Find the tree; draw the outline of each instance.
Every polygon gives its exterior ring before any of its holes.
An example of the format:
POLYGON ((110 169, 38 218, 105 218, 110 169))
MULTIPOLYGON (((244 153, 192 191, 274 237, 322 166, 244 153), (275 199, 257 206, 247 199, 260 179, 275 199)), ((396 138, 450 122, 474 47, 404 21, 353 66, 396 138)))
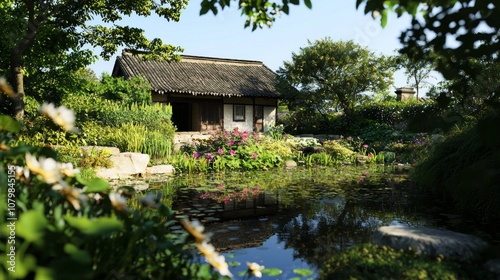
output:
POLYGON ((399 67, 403 68, 407 77, 407 82, 409 86, 415 88, 416 92, 416 98, 418 101, 419 95, 419 90, 425 86, 430 83, 426 80, 431 77, 431 73, 434 69, 434 65, 428 60, 420 59, 418 60, 410 58, 407 54, 401 53, 397 60, 397 63, 399 67))
POLYGON ((298 90, 283 89, 286 98, 292 110, 296 107, 306 107, 325 116, 331 111, 339 107, 349 118, 352 114, 355 106, 360 99, 360 94, 364 92, 376 92, 386 90, 392 82, 392 73, 394 62, 391 57, 379 56, 351 41, 341 41, 335 42, 328 38, 313 42, 309 41, 309 45, 298 52, 292 54, 292 61, 286 61, 278 71, 278 78, 297 88, 298 90))
MULTIPOLYGON (((364 4, 364 12, 380 20, 382 26, 386 25, 390 14, 395 13, 398 17, 409 13, 413 18, 412 23, 408 29, 402 32, 400 40, 403 45, 403 52, 415 60, 426 60, 432 50, 439 58, 436 62, 436 70, 440 72, 445 79, 455 79, 465 75, 474 75, 474 69, 463 60, 471 58, 500 61, 500 7, 497 0, 438 0, 434 1, 414 0, 356 0, 356 8, 361 8, 364 4), (457 41, 454 45, 453 39, 457 41)), ((237 2, 241 11, 247 18, 245 26, 259 27, 270 26, 282 12, 288 14, 290 4, 299 5, 300 0, 283 0, 279 1, 265 0, 202 0, 202 14, 211 11, 216 14, 219 8, 223 9, 233 2, 237 2)), ((312 4, 310 0, 303 0, 304 5, 311 8, 312 4)))
POLYGON ((10 31, 0 34, 0 51, 2 55, 0 59, 0 68, 5 73, 8 68, 10 73, 9 77, 16 93, 16 97, 12 114, 20 119, 23 115, 24 99, 25 92, 24 85, 25 73, 40 71, 47 72, 52 68, 62 68, 65 62, 67 67, 86 66, 95 58, 91 53, 82 51, 83 45, 102 48, 101 57, 108 59, 117 51, 118 47, 124 45, 132 49, 146 51, 145 59, 152 58, 179 59, 174 53, 182 49, 164 43, 159 39, 147 40, 142 29, 126 26, 121 26, 116 24, 123 16, 130 15, 134 13, 141 16, 149 16, 154 13, 168 20, 179 21, 181 10, 186 7, 188 0, 164 0, 159 2, 151 0, 117 1, 110 0, 60 1, 22 0, 9 0, 0 3, 0 22, 3 28, 10 31), (91 26, 91 19, 99 18, 110 27, 98 24, 91 26))

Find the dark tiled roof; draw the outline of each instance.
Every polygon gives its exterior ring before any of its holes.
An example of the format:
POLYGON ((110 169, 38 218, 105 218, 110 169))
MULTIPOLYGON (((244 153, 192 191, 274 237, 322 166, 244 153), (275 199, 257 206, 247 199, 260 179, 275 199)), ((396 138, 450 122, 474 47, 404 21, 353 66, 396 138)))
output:
POLYGON ((138 56, 134 56, 129 53, 124 52, 121 56, 118 56, 114 66, 113 75, 121 72, 125 78, 143 75, 149 81, 154 91, 161 94, 168 93, 181 93, 195 95, 234 96, 261 97, 266 97, 279 98, 280 95, 275 86, 275 73, 264 65, 263 62, 242 60, 201 57, 182 55, 182 62, 150 61, 145 61, 138 56))

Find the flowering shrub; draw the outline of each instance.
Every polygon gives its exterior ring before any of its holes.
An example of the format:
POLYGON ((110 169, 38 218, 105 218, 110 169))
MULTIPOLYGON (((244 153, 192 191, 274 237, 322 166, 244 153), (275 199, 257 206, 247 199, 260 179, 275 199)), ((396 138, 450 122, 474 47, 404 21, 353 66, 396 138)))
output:
POLYGON ((256 170, 267 169, 279 166, 283 160, 280 156, 268 150, 262 145, 260 145, 261 141, 258 134, 255 133, 241 132, 236 128, 232 131, 217 131, 212 134, 208 140, 201 140, 190 145, 186 145, 181 148, 183 155, 174 159, 172 163, 178 170, 185 172, 192 170, 200 170, 199 165, 203 166, 208 163, 208 169, 215 171, 234 170, 256 170))

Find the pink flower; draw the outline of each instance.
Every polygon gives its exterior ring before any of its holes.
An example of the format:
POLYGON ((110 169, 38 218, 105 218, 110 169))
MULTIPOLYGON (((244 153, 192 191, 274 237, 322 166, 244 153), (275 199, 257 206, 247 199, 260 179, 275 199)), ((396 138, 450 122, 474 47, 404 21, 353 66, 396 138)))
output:
POLYGON ((258 154, 254 153, 252 154, 252 158, 256 159, 258 156, 258 154))
POLYGON ((234 150, 230 150, 230 154, 231 156, 235 156, 236 152, 234 150))
POLYGON ((369 145, 365 144, 364 143, 363 148, 367 149, 369 147, 367 146, 369 145))
POLYGON ((197 159, 199 156, 198 152, 194 152, 193 155, 193 157, 197 159))
POLYGON ((228 144, 226 145, 230 147, 234 145, 234 141, 230 141, 225 144, 228 144))
POLYGON ((340 135, 339 138, 342 139, 345 137, 342 135, 340 135))
POLYGON ((364 178, 360 177, 359 179, 359 183, 363 183, 364 182, 364 178))
POLYGON ((226 204, 232 199, 228 196, 224 199, 223 203, 224 202, 226 204))
POLYGON ((352 140, 352 137, 350 135, 347 139, 348 141, 352 140))
POLYGON ((224 152, 222 148, 219 148, 218 151, 218 152, 221 156, 224 152))

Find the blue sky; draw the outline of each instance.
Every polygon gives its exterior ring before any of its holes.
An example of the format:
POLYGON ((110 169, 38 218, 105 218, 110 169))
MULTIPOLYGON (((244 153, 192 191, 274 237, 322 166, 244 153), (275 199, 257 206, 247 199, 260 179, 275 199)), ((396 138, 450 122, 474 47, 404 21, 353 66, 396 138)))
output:
MULTIPOLYGON (((179 22, 169 22, 164 19, 152 16, 147 18, 135 17, 125 18, 121 24, 137 27, 144 29, 149 39, 160 38, 166 43, 185 48, 183 54, 192 55, 261 61, 271 69, 275 71, 287 60, 291 59, 292 52, 298 52, 300 48, 308 45, 307 40, 312 41, 328 37, 334 40, 351 40, 368 48, 378 54, 394 54, 395 50, 401 47, 399 40, 400 33, 410 24, 411 17, 397 18, 395 14, 391 15, 385 28, 381 27, 378 21, 374 20, 370 15, 365 15, 362 9, 356 10, 354 0, 314 0, 312 9, 308 9, 303 5, 291 7, 289 15, 283 15, 277 19, 271 28, 258 29, 252 32, 250 28, 243 28, 245 19, 235 7, 221 11, 215 16, 211 13, 201 16, 199 14, 201 1, 192 0, 182 15, 179 22)), ((109 61, 99 61, 90 67, 99 76, 104 72, 111 73, 116 55, 109 61)), ((401 70, 395 74, 395 87, 407 86, 406 79, 401 70)))

